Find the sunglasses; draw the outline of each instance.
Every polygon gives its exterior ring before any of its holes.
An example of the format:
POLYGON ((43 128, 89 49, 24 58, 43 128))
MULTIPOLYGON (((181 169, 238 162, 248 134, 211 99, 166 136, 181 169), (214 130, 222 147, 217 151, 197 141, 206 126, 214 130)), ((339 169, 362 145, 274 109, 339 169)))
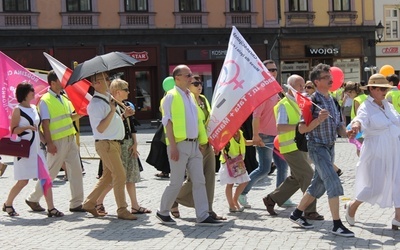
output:
POLYGON ((196 87, 199 87, 197 86, 202 85, 202 82, 197 81, 195 82, 190 83, 192 84, 196 87))
POLYGON ((273 68, 269 69, 267 68, 269 72, 276 72, 277 70, 277 68, 273 68))
POLYGON ((188 78, 193 77, 193 74, 189 73, 191 74, 179 74, 176 76, 184 76, 188 78))
POLYGON ((311 86, 307 86, 304 88, 309 89, 313 89, 315 88, 311 86))

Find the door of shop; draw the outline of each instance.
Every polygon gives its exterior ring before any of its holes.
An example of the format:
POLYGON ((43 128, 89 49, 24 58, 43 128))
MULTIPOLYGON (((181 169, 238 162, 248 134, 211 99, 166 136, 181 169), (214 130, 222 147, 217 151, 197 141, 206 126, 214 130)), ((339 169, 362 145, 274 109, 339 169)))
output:
POLYGON ((153 67, 134 67, 119 69, 110 72, 110 79, 121 78, 129 83, 129 92, 128 100, 135 105, 135 117, 139 120, 146 120, 153 119, 156 111, 153 106, 153 91, 155 91, 151 83, 154 81, 155 77, 155 71, 153 67))

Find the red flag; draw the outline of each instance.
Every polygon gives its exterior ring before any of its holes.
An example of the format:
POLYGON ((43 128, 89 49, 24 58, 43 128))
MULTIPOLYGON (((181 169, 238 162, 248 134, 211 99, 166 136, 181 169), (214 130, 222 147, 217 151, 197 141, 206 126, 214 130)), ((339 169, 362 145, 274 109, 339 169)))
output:
POLYGON ((67 67, 56 59, 44 52, 44 56, 46 57, 53 69, 57 76, 60 80, 63 87, 76 111, 80 115, 87 115, 87 106, 90 101, 92 97, 88 92, 90 87, 90 82, 86 80, 82 80, 77 82, 72 85, 65 86, 73 71, 67 67))
POLYGON ((296 91, 293 87, 288 84, 289 85, 286 85, 292 92, 301 111, 306 125, 309 125, 313 119, 312 114, 312 102, 310 98, 304 96, 296 91))
POLYGON ((37 105, 38 102, 43 94, 47 92, 49 86, 47 82, 43 80, 22 66, 0 51, 0 87, 1 91, 0 114, 0 138, 10 135, 9 130, 10 122, 13 108, 18 104, 17 99, 15 95, 15 91, 18 84, 23 82, 27 82, 32 84, 35 90, 35 99, 30 103, 37 105))

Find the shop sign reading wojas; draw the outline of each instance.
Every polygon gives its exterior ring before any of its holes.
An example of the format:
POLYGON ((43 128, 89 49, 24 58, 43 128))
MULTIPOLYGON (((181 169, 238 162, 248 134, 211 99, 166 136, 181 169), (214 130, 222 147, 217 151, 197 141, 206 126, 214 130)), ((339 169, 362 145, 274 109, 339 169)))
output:
POLYGON ((305 48, 305 53, 306 57, 333 57, 340 56, 340 45, 306 45, 305 48))

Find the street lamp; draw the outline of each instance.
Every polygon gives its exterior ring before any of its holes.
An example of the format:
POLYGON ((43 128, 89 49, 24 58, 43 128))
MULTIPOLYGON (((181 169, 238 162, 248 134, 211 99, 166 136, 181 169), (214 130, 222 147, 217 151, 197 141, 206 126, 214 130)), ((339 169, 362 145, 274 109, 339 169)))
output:
POLYGON ((269 44, 268 39, 264 39, 263 44, 264 42, 266 52, 265 50, 265 52, 266 58, 264 59, 268 59, 268 42, 269 44))
POLYGON ((382 25, 381 20, 376 27, 375 25, 375 30, 378 40, 374 39, 369 39, 368 42, 368 46, 371 47, 375 46, 376 44, 381 42, 382 37, 383 39, 383 34, 385 27, 382 25))

